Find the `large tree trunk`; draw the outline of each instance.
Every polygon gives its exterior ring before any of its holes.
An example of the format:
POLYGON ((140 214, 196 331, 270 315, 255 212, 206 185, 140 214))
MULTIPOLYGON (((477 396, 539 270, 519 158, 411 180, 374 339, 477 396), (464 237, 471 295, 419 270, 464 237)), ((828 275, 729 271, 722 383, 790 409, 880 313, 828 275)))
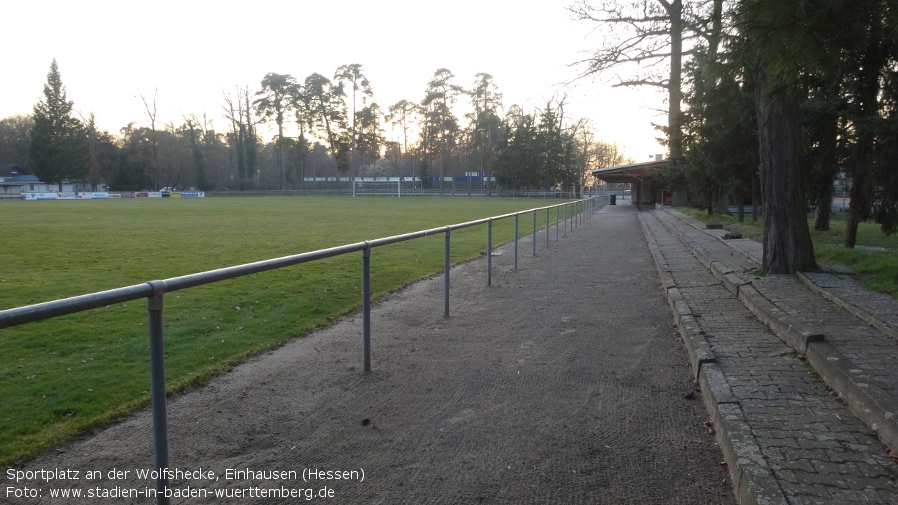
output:
POLYGON ((827 202, 819 202, 815 217, 814 229, 817 231, 829 231, 831 218, 831 199, 827 202))
POLYGON ((845 232, 843 240, 843 246, 847 248, 854 248, 856 244, 858 227, 860 222, 864 220, 867 213, 865 210, 866 203, 866 194, 863 189, 865 175, 863 169, 856 168, 852 180, 852 185, 850 189, 849 196, 850 200, 845 232))
POLYGON ((661 3, 668 5, 667 10, 670 17, 671 40, 670 77, 668 87, 669 95, 668 128, 669 150, 669 158, 676 160, 683 157, 683 144, 681 120, 681 110, 682 92, 681 88, 682 62, 682 32, 683 28, 682 15, 682 5, 681 0, 661 3))
POLYGON ((752 221, 755 222, 758 220, 758 215, 759 205, 761 198, 758 186, 758 179, 757 175, 753 175, 751 179, 751 188, 752 200, 752 221))
POLYGON ((832 212, 832 204, 834 193, 833 180, 839 168, 836 154, 839 131, 837 118, 833 118, 818 141, 820 145, 820 157, 817 175, 820 178, 812 183, 816 188, 815 202, 816 212, 814 227, 814 231, 829 231, 832 212))
POLYGON ((278 150, 278 160, 280 175, 280 190, 283 191, 286 189, 286 181, 285 156, 283 142, 283 123, 282 114, 279 113, 277 122, 278 130, 278 138, 277 142, 278 150))
POLYGON ((867 42, 867 48, 862 59, 860 72, 857 79, 859 112, 860 116, 857 121, 857 138, 852 159, 853 164, 849 211, 843 245, 847 248, 854 248, 856 244, 858 224, 870 217, 870 191, 868 177, 871 171, 875 134, 870 125, 870 120, 879 113, 878 97, 880 92, 879 71, 882 65, 881 44, 881 23, 877 20, 873 20, 867 42))
POLYGON ((764 70, 759 70, 757 82, 761 185, 763 194, 762 213, 764 223, 763 268, 765 274, 792 274, 796 272, 816 269, 813 245, 808 228, 806 202, 799 166, 799 101, 781 78, 772 83, 764 70))

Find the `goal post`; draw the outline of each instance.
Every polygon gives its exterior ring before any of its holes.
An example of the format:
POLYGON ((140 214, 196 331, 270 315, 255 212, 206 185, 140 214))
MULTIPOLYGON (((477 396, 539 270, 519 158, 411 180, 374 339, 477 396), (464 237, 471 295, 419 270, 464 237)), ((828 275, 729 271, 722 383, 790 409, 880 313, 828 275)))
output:
POLYGON ((401 197, 401 180, 398 178, 391 178, 388 180, 374 180, 357 178, 352 181, 352 196, 388 196, 401 197))

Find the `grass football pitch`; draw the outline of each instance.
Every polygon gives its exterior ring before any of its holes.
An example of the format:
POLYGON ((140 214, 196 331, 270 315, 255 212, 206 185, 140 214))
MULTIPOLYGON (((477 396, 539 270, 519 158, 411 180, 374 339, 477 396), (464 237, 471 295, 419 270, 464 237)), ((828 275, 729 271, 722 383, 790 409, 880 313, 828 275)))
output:
MULTIPOLYGON (((0 255, 0 310, 177 276, 483 218, 562 202, 541 200, 440 198, 268 198, 144 199, 132 200, 0 202, 0 224, 4 237, 0 255)), ((149 403, 149 358, 145 302, 140 300, 0 330, 0 463, 23 461, 90 428, 113 421, 149 403)), ((327 324, 361 305, 361 260, 360 252, 171 293, 165 296, 164 321, 167 389, 179 391, 230 369, 241 360, 327 324)), ((438 235, 373 249, 371 277, 373 298, 440 271, 443 265, 443 236, 438 235)), ((456 263, 485 254, 487 228, 479 226, 452 232, 451 262, 456 263)), ((493 224, 493 246, 513 238, 512 218, 493 224)), ((520 219, 520 235, 533 232, 530 215, 520 219)), ((537 212, 537 227, 545 227, 545 212, 537 212)), ((442 300, 434 300, 434 315, 442 315, 442 300)))

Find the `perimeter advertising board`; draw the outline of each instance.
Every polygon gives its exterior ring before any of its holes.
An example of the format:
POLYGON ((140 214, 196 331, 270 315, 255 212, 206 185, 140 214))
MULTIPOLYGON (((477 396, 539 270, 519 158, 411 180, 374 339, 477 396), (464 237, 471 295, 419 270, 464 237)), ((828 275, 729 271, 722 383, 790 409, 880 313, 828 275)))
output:
POLYGON ((57 193, 25 193, 25 200, 57 200, 57 193))
POLYGON ((164 197, 173 198, 204 198, 204 191, 186 191, 169 193, 157 192, 124 192, 120 193, 98 192, 46 192, 24 193, 24 199, 29 201, 44 200, 78 200, 117 199, 121 198, 125 199, 144 198, 160 198, 164 197))

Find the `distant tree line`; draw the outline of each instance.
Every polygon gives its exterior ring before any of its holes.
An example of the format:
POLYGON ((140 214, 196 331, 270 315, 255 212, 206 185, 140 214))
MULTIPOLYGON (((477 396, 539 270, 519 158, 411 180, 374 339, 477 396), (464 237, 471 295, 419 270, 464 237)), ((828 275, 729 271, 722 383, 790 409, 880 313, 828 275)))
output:
POLYGON ((245 85, 222 95, 221 117, 186 115, 179 122, 159 123, 155 95, 139 94, 147 112, 144 124, 128 123, 116 135, 97 129, 94 117, 80 118, 68 98, 55 59, 48 74, 43 99, 35 106, 33 115, 0 119, 0 162, 21 164, 45 182, 59 185, 68 180, 107 185, 110 190, 125 191, 166 187, 214 189, 305 189, 307 178, 373 176, 419 177, 429 186, 431 177, 440 177, 434 187, 444 189, 443 179, 476 172, 495 178, 500 188, 543 189, 592 184, 591 169, 628 162, 619 145, 596 140, 590 120, 565 116, 565 98, 548 100, 542 109, 529 112, 514 104, 505 111, 501 94, 489 73, 477 74, 470 89, 458 84, 449 69, 438 69, 425 87, 421 101, 402 100, 382 109, 361 64, 341 65, 330 78, 315 72, 301 81, 288 74, 267 73, 255 92, 245 85), (266 141, 260 134, 263 122, 271 125, 275 135, 266 141), (387 140, 387 127, 395 140, 387 140))
POLYGON ((668 92, 669 122, 661 128, 667 139, 672 162, 664 175, 669 188, 697 195, 713 212, 716 203, 739 202, 747 191, 760 196, 764 225, 764 271, 771 273, 785 273, 816 268, 807 219, 808 210, 816 211, 815 229, 828 230, 835 181, 842 178, 849 183, 850 206, 843 245, 854 248, 858 223, 872 218, 889 234, 898 230, 898 0, 654 0, 595 2, 584 0, 569 7, 575 18, 605 25, 603 46, 581 62, 584 76, 613 70, 633 73, 616 83, 625 86, 656 86, 668 92))

